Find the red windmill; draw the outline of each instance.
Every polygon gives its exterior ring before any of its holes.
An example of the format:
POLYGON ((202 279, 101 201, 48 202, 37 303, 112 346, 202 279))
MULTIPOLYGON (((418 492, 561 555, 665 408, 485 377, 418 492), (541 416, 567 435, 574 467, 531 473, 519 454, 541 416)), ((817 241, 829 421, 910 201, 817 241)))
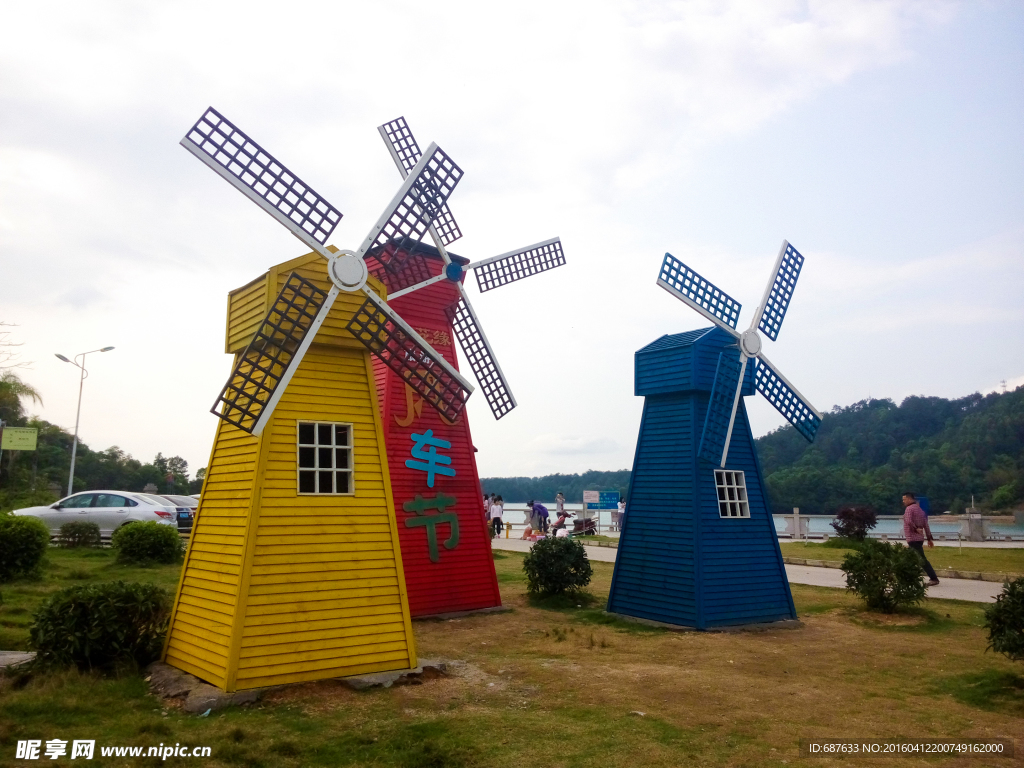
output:
MULTIPOLYGON (((403 377, 374 358, 374 362, 411 613, 412 617, 496 607, 501 605, 483 509, 472 440, 465 410, 452 422, 425 402, 403 377)), ((389 304, 457 370, 459 365, 453 343, 456 338, 497 420, 517 406, 469 301, 463 283, 467 270, 474 270, 479 290, 484 292, 566 263, 558 237, 474 263, 445 250, 462 235, 446 204, 439 210, 429 231, 435 247, 420 243, 397 246, 387 243, 366 253, 367 269, 387 286, 389 304)), ((407 176, 422 154, 403 117, 378 127, 403 177, 407 176)))

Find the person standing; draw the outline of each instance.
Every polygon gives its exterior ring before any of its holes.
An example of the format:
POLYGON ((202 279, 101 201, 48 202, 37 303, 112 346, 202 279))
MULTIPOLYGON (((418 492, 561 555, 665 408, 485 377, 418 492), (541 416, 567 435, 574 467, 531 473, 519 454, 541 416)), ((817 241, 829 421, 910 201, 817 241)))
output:
POLYGON ((564 512, 565 496, 560 492, 558 492, 555 498, 557 515, 560 517, 563 516, 564 512))
POLYGON ((618 531, 621 532, 623 524, 625 512, 625 502, 621 497, 618 503, 618 511, 616 526, 618 531))
POLYGON ((502 520, 503 512, 503 500, 501 496, 497 496, 492 502, 490 509, 490 524, 492 528, 492 538, 499 538, 503 524, 502 520))
POLYGON ((930 580, 926 586, 935 586, 940 583, 933 568, 924 553, 924 544, 926 536, 929 549, 935 545, 928 521, 928 516, 917 503, 915 494, 906 491, 901 498, 905 508, 903 524, 905 541, 920 557, 924 569, 930 580))

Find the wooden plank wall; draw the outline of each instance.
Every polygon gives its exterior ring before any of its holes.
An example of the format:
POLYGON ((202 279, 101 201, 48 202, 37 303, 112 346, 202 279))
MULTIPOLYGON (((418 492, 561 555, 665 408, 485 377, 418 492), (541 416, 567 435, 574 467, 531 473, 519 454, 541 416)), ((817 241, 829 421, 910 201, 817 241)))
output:
POLYGON ((248 512, 255 480, 254 474, 258 440, 228 423, 219 422, 214 451, 207 469, 206 481, 194 524, 173 617, 169 628, 165 661, 220 687, 224 687, 227 680, 232 620, 236 613, 248 512))
POLYGON ((312 344, 268 427, 270 439, 238 667, 238 689, 415 666, 415 654, 397 540, 377 418, 368 354, 360 350, 342 350, 312 344), (298 419, 353 423, 355 479, 353 496, 298 496, 296 489, 296 432, 298 419))
MULTIPOLYGON (((702 521, 701 562, 704 625, 708 627, 767 622, 797 618, 760 469, 755 460, 754 445, 744 404, 740 402, 726 464, 727 468, 744 471, 750 506, 750 519, 724 519, 720 517, 712 467, 701 464, 699 489, 702 521)), ((697 411, 702 424, 708 401, 706 396, 698 399, 697 411)))
POLYGON ((684 427, 695 420, 691 396, 678 394, 650 396, 646 399, 629 493, 625 528, 621 535, 608 605, 610 611, 683 626, 697 626, 697 611, 695 490, 692 486, 694 456, 693 429, 684 427))
MULTIPOLYGON (((393 489, 412 616, 423 616, 500 606, 501 598, 491 553, 489 533, 483 515, 480 486, 471 434, 466 411, 451 425, 444 423, 437 411, 424 403, 420 415, 403 427, 397 421, 407 421, 408 407, 405 380, 385 368, 386 384, 383 412, 393 489), (438 563, 430 560, 425 527, 407 527, 404 521, 417 515, 403 510, 403 504, 419 495, 429 499, 441 493, 456 497, 458 503, 450 509, 458 515, 460 538, 456 548, 448 551, 441 543, 448 535, 448 525, 438 526, 438 563), (451 456, 455 477, 436 475, 433 488, 426 486, 426 473, 406 467, 405 462, 411 458, 412 432, 421 434, 428 428, 434 435, 451 443, 451 449, 438 449, 440 454, 451 456)), ((447 336, 449 344, 436 343, 435 347, 455 369, 459 368, 454 334, 443 310, 459 296, 454 286, 445 281, 392 301, 391 305, 412 327, 430 332, 426 339, 431 342, 433 331, 447 336)), ((436 275, 440 270, 440 258, 427 259, 436 275)), ((479 388, 471 397, 483 398, 479 388)))

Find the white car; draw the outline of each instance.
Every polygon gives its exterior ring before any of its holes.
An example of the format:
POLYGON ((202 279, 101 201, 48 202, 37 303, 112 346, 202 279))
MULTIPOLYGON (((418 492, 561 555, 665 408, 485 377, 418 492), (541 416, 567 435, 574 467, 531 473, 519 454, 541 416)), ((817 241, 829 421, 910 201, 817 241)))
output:
POLYGON ((135 522, 155 522, 177 527, 176 509, 169 501, 161 500, 147 494, 100 490, 74 494, 48 506, 31 507, 13 511, 14 515, 35 517, 45 522, 53 536, 57 536, 63 523, 75 521, 94 522, 99 526, 101 538, 109 538, 117 528, 135 522))

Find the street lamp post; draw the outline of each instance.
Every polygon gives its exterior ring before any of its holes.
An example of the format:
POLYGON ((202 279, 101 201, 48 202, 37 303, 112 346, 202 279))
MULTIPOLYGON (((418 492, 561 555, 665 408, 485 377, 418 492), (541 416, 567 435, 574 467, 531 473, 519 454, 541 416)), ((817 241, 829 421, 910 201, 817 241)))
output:
POLYGON ((68 496, 72 495, 73 491, 73 482, 75 467, 77 448, 77 443, 81 405, 82 393, 84 381, 88 374, 84 365, 86 355, 96 352, 106 352, 115 349, 111 346, 82 353, 76 355, 73 361, 60 354, 54 355, 62 361, 74 365, 80 369, 80 384, 77 409, 76 414, 76 421, 68 484, 68 496), (77 362, 81 357, 81 363, 77 362))

